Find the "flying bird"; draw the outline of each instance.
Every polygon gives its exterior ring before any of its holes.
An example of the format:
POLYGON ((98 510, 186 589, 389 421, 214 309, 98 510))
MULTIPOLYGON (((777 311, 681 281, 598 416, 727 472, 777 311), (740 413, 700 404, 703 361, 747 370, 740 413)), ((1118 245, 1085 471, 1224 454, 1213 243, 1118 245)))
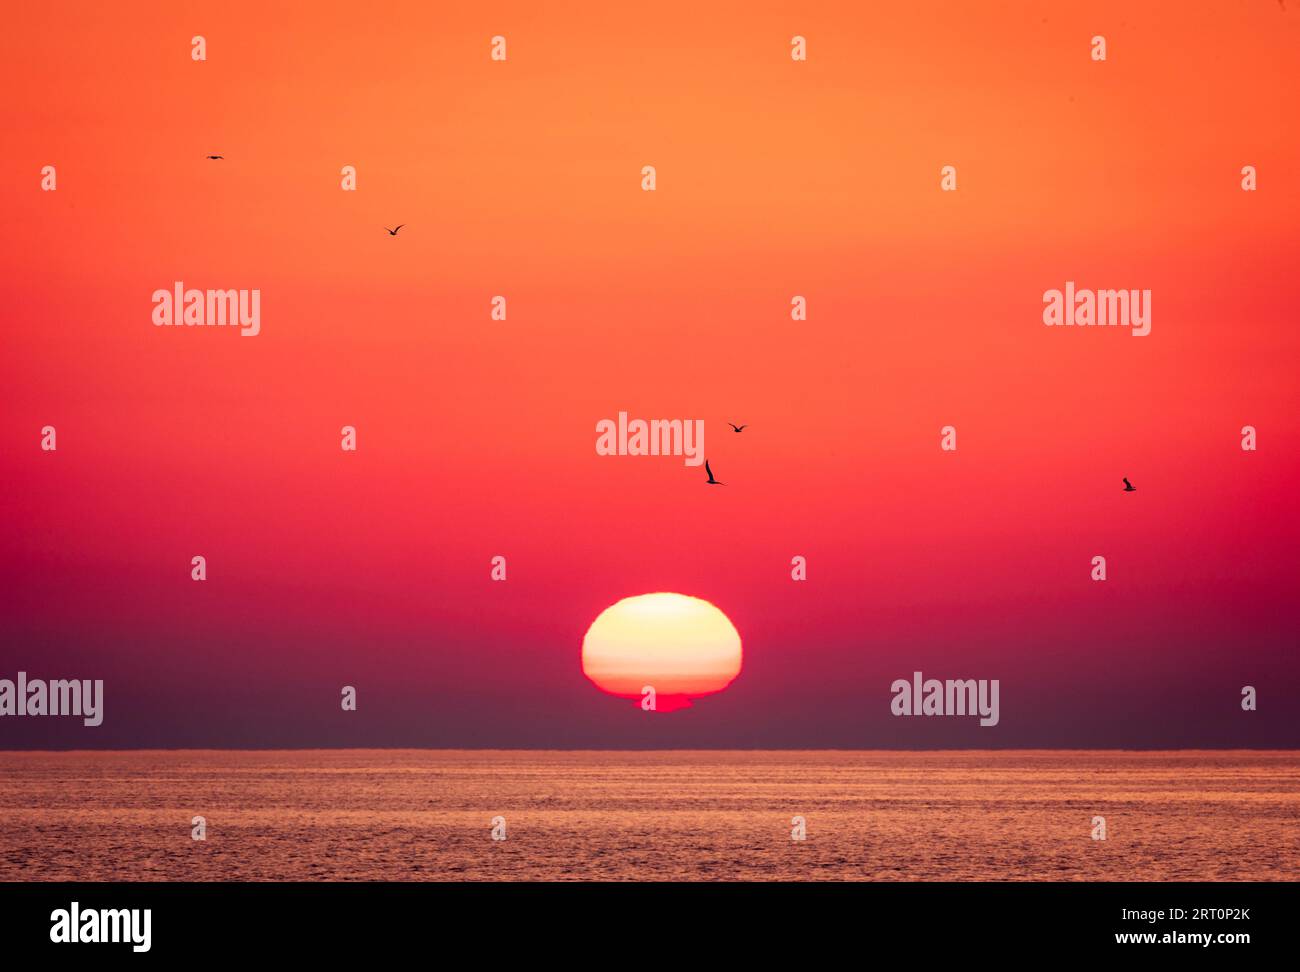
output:
POLYGON ((398 232, 405 224, 399 224, 396 228, 392 229, 385 228, 388 233, 393 236, 397 236, 398 232))
POLYGON ((213 160, 217 160, 224 159, 224 155, 207 155, 207 159, 213 160))
POLYGON ((734 431, 738 433, 743 431, 747 426, 747 424, 743 425, 737 426, 733 423, 727 423, 732 427, 734 431))
POLYGON ((708 476, 707 485, 725 485, 715 479, 708 462, 706 458, 705 464, 706 472, 708 476))
POLYGON ((1136 491, 1136 487, 1133 486, 1125 476, 1123 479, 1125 485, 1123 491, 1129 492, 1130 491, 1136 491))

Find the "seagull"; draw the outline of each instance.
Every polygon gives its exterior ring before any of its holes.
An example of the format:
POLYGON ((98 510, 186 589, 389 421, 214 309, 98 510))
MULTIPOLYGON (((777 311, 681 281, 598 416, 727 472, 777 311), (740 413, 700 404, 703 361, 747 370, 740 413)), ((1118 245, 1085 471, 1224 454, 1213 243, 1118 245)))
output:
POLYGON ((705 465, 708 478, 706 485, 725 485, 715 479, 708 462, 706 458, 705 465))
POLYGON ((209 155, 206 159, 213 160, 219 160, 224 159, 224 155, 209 155))
POLYGON ((1133 486, 1125 476, 1123 479, 1125 485, 1123 491, 1129 492, 1132 491, 1136 491, 1136 487, 1133 486))
POLYGON ((727 423, 732 427, 734 431, 738 433, 743 431, 747 426, 747 424, 743 425, 737 426, 733 423, 727 423))
POLYGON ((397 236, 398 232, 405 224, 399 224, 396 228, 392 229, 385 228, 388 233, 393 236, 397 236))

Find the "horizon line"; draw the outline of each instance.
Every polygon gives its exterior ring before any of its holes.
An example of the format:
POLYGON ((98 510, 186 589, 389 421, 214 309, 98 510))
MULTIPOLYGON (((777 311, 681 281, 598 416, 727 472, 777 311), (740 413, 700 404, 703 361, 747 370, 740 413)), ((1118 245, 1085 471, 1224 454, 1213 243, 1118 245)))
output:
POLYGON ((35 754, 112 753, 273 752, 493 752, 520 753, 731 753, 738 752, 771 753, 795 752, 828 753, 1089 753, 1103 752, 1124 753, 1300 753, 1300 747, 1182 747, 1178 748, 1144 747, 1040 747, 950 748, 940 747, 916 748, 775 747, 679 747, 665 748, 643 747, 573 747, 417 746, 195 747, 142 747, 133 747, 0 749, 0 756, 35 754))

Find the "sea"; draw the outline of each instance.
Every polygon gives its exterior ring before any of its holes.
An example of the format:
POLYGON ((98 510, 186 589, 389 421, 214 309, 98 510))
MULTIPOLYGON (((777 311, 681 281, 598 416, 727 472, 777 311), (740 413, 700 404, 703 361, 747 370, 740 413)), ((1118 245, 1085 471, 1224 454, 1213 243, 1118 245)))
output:
POLYGON ((243 750, 0 752, 0 881, 1194 881, 1294 880, 1300 871, 1300 751, 733 751, 243 750))

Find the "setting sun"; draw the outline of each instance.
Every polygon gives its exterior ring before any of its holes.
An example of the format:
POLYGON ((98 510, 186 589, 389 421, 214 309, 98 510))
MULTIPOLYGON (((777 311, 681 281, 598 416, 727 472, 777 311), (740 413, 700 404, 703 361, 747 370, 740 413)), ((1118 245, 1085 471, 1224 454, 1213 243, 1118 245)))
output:
POLYGON ((741 671, 742 651, 739 633, 723 612, 707 601, 685 595, 663 592, 624 598, 602 612, 591 625, 583 641, 582 658, 583 673, 601 690, 622 698, 641 700, 648 689, 653 689, 656 710, 665 711, 689 706, 692 699, 723 691, 741 671))

